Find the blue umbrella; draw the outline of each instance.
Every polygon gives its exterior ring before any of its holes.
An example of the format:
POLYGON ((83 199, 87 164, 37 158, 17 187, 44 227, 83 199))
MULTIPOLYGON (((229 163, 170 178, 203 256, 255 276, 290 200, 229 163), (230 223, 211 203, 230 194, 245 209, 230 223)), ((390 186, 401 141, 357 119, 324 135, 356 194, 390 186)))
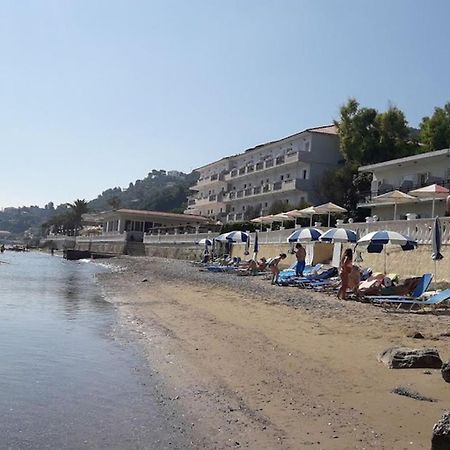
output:
POLYGON ((301 228, 293 232, 286 240, 291 243, 296 242, 308 242, 317 241, 323 233, 321 231, 315 228, 309 227, 311 228, 301 228))
POLYGON ((253 259, 255 259, 256 261, 257 255, 259 250, 258 231, 255 231, 254 245, 253 252, 253 259))
MULTIPOLYGON (((362 246, 366 248, 369 253, 380 253, 385 250, 387 245, 397 245, 404 251, 414 250, 417 246, 417 241, 416 241, 409 237, 396 232, 385 230, 381 230, 367 234, 357 241, 358 246, 362 246)), ((386 252, 384 252, 384 270, 386 274, 386 252)))
POLYGON ((247 255, 249 254, 250 236, 248 233, 241 231, 230 231, 232 232, 225 233, 217 237, 216 240, 224 242, 231 242, 235 243, 238 242, 242 242, 246 244, 244 254, 247 255))
POLYGON ((437 280, 437 261, 442 260, 444 256, 440 252, 442 244, 442 229, 439 217, 436 216, 433 227, 432 238, 432 259, 435 263, 435 280, 437 280))
POLYGON ((437 215, 434 222, 432 237, 432 260, 437 261, 443 259, 443 255, 440 252, 442 244, 442 229, 439 217, 437 215))
POLYGON ((205 238, 195 243, 199 245, 212 246, 213 244, 213 240, 211 239, 210 239, 205 238))
POLYGON ((335 243, 346 243, 350 242, 352 243, 356 243, 358 239, 357 233, 352 230, 348 229, 340 228, 334 228, 329 230, 320 236, 319 240, 324 242, 335 243))

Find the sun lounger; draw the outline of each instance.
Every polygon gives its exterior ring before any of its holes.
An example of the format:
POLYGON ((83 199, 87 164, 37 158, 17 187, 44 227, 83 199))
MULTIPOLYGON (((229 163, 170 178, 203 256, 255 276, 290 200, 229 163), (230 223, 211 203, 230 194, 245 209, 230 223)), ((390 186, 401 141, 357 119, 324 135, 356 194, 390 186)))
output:
POLYGON ((381 304, 398 305, 399 307, 404 306, 410 306, 410 309, 412 309, 416 306, 420 307, 429 306, 436 307, 446 301, 450 299, 450 289, 446 289, 430 297, 426 300, 406 299, 378 299, 377 302, 381 304))
POLYGON ((297 278, 291 281, 294 286, 305 287, 310 284, 315 282, 327 280, 337 275, 337 270, 335 267, 331 267, 318 274, 313 274, 309 277, 297 278))
POLYGON ((420 280, 416 287, 413 291, 410 296, 390 295, 364 296, 365 298, 371 301, 386 300, 417 300, 426 292, 430 285, 433 277, 431 273, 425 273, 420 280))

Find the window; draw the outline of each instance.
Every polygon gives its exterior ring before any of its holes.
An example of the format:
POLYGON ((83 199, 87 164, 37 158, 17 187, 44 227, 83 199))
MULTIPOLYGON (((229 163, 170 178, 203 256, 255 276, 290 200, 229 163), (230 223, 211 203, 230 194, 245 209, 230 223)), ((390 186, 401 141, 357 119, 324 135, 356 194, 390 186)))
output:
POLYGON ((288 180, 290 178, 290 174, 287 174, 286 177, 288 180))
POLYGON ((305 151, 310 151, 310 143, 311 142, 307 141, 305 143, 305 151))
POLYGON ((246 205, 242 206, 242 208, 245 212, 246 207, 244 206, 246 205))
POLYGON ((244 189, 247 188, 247 184, 244 184, 244 189))
POLYGON ((305 168, 303 171, 303 179, 307 179, 307 171, 305 168))
POLYGON ((265 207, 269 206, 268 205, 267 201, 266 203, 265 201, 265 207))
POLYGON ((260 184, 263 185, 264 184, 264 180, 261 180, 260 184))
POLYGON ((231 209, 233 213, 235 210, 235 208, 233 207, 231 209))
POLYGON ((280 180, 284 180, 284 175, 281 175, 280 178, 280 180))
POLYGON ((288 198, 287 200, 286 198, 285 203, 288 204, 289 202, 288 198))

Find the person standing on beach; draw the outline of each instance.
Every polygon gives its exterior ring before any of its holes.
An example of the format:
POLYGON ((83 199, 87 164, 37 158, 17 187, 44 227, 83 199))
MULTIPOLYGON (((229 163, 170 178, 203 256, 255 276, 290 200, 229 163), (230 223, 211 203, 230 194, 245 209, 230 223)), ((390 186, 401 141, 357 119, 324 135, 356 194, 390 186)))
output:
POLYGON ((347 291, 349 286, 350 277, 353 267, 353 253, 350 248, 346 249, 342 257, 340 266, 340 270, 341 286, 339 290, 337 295, 339 299, 346 300, 347 291))
POLYGON ((299 243, 297 243, 295 247, 295 253, 297 261, 296 268, 296 276, 299 277, 303 277, 303 272, 305 268, 306 251, 304 247, 299 243))
POLYGON ((273 258, 269 264, 269 267, 272 273, 272 284, 277 284, 278 280, 278 276, 280 271, 278 265, 281 260, 283 260, 288 256, 284 253, 281 253, 278 257, 273 258))

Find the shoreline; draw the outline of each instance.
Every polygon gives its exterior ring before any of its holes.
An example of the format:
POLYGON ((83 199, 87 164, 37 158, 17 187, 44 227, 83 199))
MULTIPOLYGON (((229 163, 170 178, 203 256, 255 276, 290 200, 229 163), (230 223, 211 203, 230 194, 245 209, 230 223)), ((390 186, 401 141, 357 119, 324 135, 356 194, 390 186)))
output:
POLYGON ((130 331, 163 384, 171 404, 190 426, 194 448, 311 449, 427 448, 430 444, 432 427, 446 409, 447 387, 437 369, 426 375, 422 369, 390 370, 377 361, 376 355, 389 346, 437 347, 444 361, 448 356, 446 350, 449 337, 439 336, 449 331, 447 312, 436 314, 386 313, 380 308, 367 304, 340 301, 327 295, 294 288, 281 288, 257 277, 238 277, 234 275, 205 273, 185 261, 156 258, 119 257, 108 261, 119 270, 101 274, 98 278, 108 301, 117 306, 121 325, 130 331), (438 401, 431 403, 391 394, 391 390, 404 385, 438 401), (412 331, 420 331, 426 338, 419 341, 405 336, 412 331))

